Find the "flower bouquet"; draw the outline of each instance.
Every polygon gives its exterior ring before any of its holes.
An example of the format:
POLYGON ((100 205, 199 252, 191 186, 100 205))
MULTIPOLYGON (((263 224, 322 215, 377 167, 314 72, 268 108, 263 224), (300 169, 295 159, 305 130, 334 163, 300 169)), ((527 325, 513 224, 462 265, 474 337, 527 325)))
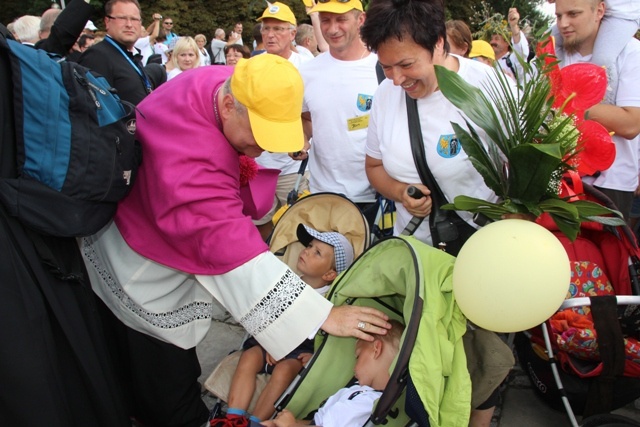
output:
POLYGON ((561 196, 562 176, 576 173, 589 175, 608 168, 615 158, 615 147, 610 135, 603 126, 585 117, 585 111, 603 99, 607 83, 605 69, 593 64, 581 63, 559 68, 554 53, 552 37, 538 46, 538 58, 535 66, 523 62, 528 77, 523 85, 515 90, 505 74, 497 67, 498 80, 484 91, 467 83, 454 72, 436 65, 436 76, 443 95, 466 115, 472 123, 465 118, 467 129, 456 123, 452 124, 458 138, 473 165, 483 178, 485 183, 502 201, 495 203, 461 195, 442 208, 480 213, 494 220, 500 219, 504 214, 531 214, 536 217, 547 212, 561 231, 573 241, 577 236, 582 221, 595 221, 611 225, 624 225, 621 214, 594 202, 561 196), (473 125, 482 129, 487 135, 485 146, 473 125))

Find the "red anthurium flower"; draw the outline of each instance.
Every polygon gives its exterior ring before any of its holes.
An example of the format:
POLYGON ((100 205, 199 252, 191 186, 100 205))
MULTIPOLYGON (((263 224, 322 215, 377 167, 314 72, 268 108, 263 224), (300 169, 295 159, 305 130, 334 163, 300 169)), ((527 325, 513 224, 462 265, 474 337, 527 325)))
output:
MULTIPOLYGON (((560 108, 566 102, 563 112, 567 114, 575 114, 580 120, 584 114, 584 111, 602 101, 605 94, 607 83, 606 72, 604 68, 590 63, 575 63, 560 69, 560 87, 554 87, 554 101, 553 108, 560 108)), ((552 86, 558 82, 552 81, 552 86)))
POLYGON ((578 171, 581 175, 591 175, 599 171, 603 171, 609 168, 615 159, 616 151, 615 146, 608 131, 600 124, 591 120, 584 120, 577 124, 577 128, 580 133, 577 145, 579 152, 577 157, 578 171))
POLYGON ((552 96, 555 96, 555 89, 562 87, 562 78, 560 74, 560 70, 557 58, 555 55, 555 40, 553 36, 550 36, 538 44, 536 49, 537 53, 537 57, 543 59, 545 64, 543 69, 545 73, 549 78, 551 82, 552 96))

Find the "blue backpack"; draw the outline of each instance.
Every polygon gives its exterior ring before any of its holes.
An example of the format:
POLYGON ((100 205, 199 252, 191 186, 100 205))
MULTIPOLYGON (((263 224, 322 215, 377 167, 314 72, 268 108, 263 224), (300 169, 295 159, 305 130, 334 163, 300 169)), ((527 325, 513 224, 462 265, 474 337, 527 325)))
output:
POLYGON ((16 217, 26 226, 44 234, 63 237, 81 236, 95 233, 113 217, 119 200, 129 192, 139 163, 140 151, 134 137, 134 129, 128 129, 124 119, 128 114, 115 92, 104 78, 75 63, 57 60, 47 52, 23 45, 0 34, 0 53, 8 53, 11 64, 18 176, 0 179, 0 201, 12 216, 16 217))

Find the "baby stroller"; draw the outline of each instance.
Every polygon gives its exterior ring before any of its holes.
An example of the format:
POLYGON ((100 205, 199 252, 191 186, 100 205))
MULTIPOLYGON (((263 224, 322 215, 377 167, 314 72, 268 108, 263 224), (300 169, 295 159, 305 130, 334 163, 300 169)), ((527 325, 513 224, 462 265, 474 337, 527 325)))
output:
MULTIPOLYGON (((574 413, 583 414, 582 427, 609 426, 640 426, 640 422, 607 413, 640 397, 640 289, 637 284, 640 270, 640 251, 630 229, 625 226, 611 227, 596 223, 584 223, 578 238, 573 244, 566 237, 549 226, 565 247, 573 266, 569 297, 554 316, 539 327, 516 336, 515 345, 519 360, 539 395, 553 408, 566 410, 572 426, 579 425, 574 413)), ((616 210, 612 202, 603 194, 590 186, 584 185, 585 197, 616 210)), ((575 193, 583 193, 580 188, 575 193)))
MULTIPOLYGON (((354 248, 354 257, 358 257, 369 245, 370 234, 367 222, 356 205, 345 197, 332 193, 316 193, 299 199, 285 210, 276 224, 269 241, 270 250, 297 273, 296 266, 299 255, 304 248, 297 238, 296 230, 300 222, 320 231, 338 231, 348 239, 354 248)), ((237 365, 241 352, 237 351, 227 356, 213 371, 204 383, 205 388, 219 399, 211 410, 211 419, 220 416, 224 402, 226 402, 231 381, 237 365)), ((254 397, 249 407, 250 412, 254 407, 258 396, 268 381, 268 375, 262 373, 258 378, 254 397)))
MULTIPOLYGON (((447 425, 444 421, 469 412, 471 395, 471 387, 466 366, 459 369, 451 369, 453 360, 466 364, 464 349, 460 348, 466 329, 466 320, 454 302, 451 281, 454 258, 411 237, 391 237, 376 243, 355 261, 333 284, 327 297, 336 305, 349 304, 374 307, 401 321, 406 325, 402 338, 399 352, 392 366, 391 377, 367 424, 391 426, 430 425, 427 419, 411 419, 406 408, 418 406, 424 410, 423 401, 427 400, 427 408, 437 408, 429 412, 431 417, 447 425), (444 343, 448 332, 459 345, 444 343), (442 367, 428 362, 446 360, 442 367)), ((336 391, 350 383, 353 376, 355 339, 336 337, 321 333, 316 338, 314 355, 297 379, 277 403, 276 410, 288 409, 298 418, 304 418, 336 391)), ((512 353, 506 348, 508 356, 506 360, 495 357, 485 361, 484 372, 493 376, 483 378, 494 386, 476 398, 482 403, 506 376, 513 365, 512 353)))

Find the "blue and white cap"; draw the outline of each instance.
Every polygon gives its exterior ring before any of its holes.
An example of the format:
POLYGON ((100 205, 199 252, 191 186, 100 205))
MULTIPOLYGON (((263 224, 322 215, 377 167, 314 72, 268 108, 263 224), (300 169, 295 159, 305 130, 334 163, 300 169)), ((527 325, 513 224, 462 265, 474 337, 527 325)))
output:
POLYGON ((354 257, 354 251, 352 245, 345 236, 337 232, 319 232, 303 224, 299 224, 297 230, 297 235, 298 239, 304 246, 308 246, 313 239, 316 239, 332 246, 334 250, 336 269, 338 274, 347 269, 353 261, 354 257))

